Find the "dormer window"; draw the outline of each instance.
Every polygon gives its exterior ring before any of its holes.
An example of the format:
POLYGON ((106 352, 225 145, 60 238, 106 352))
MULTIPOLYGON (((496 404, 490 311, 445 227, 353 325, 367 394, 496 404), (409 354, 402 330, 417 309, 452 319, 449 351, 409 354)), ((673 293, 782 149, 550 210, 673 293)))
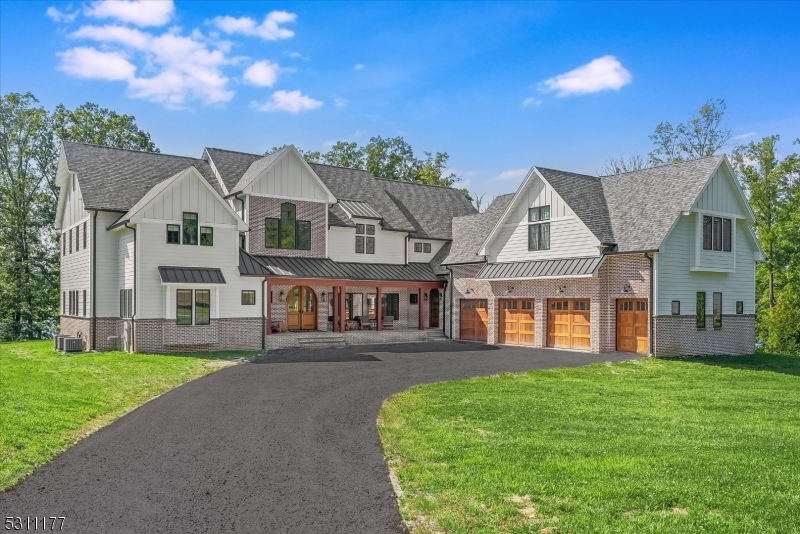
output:
POLYGON ((375 225, 358 223, 356 226, 356 233, 355 252, 359 254, 375 254, 375 225))
POLYGON ((529 209, 528 218, 528 248, 530 251, 539 250, 546 250, 550 248, 550 223, 545 221, 550 221, 550 206, 548 205, 529 209))
POLYGON ((732 219, 728 218, 716 217, 705 215, 703 217, 703 250, 712 250, 730 252, 732 251, 732 219))
POLYGON ((431 251, 431 244, 429 243, 416 242, 415 244, 414 242, 414 252, 417 253, 430 253, 431 251))

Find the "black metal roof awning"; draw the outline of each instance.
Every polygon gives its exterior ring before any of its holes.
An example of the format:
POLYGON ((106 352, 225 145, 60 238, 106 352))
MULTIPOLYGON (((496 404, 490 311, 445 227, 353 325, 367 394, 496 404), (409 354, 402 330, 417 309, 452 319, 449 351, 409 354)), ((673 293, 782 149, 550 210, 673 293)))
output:
POLYGON ((178 284, 207 284, 218 285, 227 284, 220 268, 183 267, 167 266, 159 266, 158 268, 161 279, 163 285, 178 284))
POLYGON ((597 257, 562 259, 545 260, 525 262, 496 263, 484 265, 475 279, 494 280, 528 279, 545 278, 574 277, 587 277, 596 275, 598 269, 603 257, 598 255, 597 257))

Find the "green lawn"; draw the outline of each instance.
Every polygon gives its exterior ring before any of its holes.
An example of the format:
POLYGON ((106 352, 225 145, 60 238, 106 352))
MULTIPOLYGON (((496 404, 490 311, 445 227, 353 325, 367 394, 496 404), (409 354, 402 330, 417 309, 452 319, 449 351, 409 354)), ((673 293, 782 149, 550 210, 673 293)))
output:
POLYGON ((645 359, 633 362, 503 375, 415 387, 388 400, 379 414, 379 430, 385 454, 403 492, 399 502, 404 519, 414 532, 476 533, 481 532, 593 533, 800 533, 800 357, 757 356, 677 360, 645 359))
POLYGON ((232 363, 225 360, 255 353, 213 353, 189 356, 130 354, 119 352, 90 353, 63 355, 52 350, 52 341, 0 343, 0 490, 6 488, 77 441, 152 398, 183 383, 212 372, 232 363))

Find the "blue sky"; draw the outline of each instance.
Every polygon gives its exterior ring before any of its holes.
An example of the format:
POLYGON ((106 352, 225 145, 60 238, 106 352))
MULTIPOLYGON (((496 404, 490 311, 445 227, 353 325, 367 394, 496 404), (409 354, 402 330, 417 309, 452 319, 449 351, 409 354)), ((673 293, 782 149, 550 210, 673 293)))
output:
POLYGON ((205 145, 257 153, 288 142, 304 149, 325 150, 335 139, 366 143, 371 136, 403 136, 418 151, 447 151, 451 166, 471 191, 493 195, 516 190, 522 170, 534 164, 594 174, 608 155, 650 151, 648 136, 660 121, 682 122, 709 98, 725 98, 728 104, 727 121, 737 144, 779 133, 783 153, 800 150, 790 142, 800 135, 800 3, 641 3, 445 3, 147 2, 142 5, 87 2, 0 2, 0 93, 32 91, 48 109, 62 103, 71 108, 88 101, 134 116, 163 152, 199 156, 205 145))

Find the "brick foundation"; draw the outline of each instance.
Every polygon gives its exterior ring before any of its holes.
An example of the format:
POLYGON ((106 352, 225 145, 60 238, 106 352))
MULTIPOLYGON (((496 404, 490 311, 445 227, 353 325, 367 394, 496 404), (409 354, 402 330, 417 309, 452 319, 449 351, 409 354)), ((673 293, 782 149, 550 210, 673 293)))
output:
POLYGON ((136 351, 142 353, 184 353, 231 350, 261 350, 262 318, 234 318, 212 319, 211 324, 199 326, 194 325, 178 326, 174 320, 154 319, 135 320, 136 351))
POLYGON ((755 315, 722 315, 722 327, 716 329, 711 326, 712 317, 707 317, 707 328, 699 330, 696 326, 696 316, 692 315, 656 316, 654 321, 655 327, 655 355, 661 357, 686 355, 749 354, 755 352, 755 315))

